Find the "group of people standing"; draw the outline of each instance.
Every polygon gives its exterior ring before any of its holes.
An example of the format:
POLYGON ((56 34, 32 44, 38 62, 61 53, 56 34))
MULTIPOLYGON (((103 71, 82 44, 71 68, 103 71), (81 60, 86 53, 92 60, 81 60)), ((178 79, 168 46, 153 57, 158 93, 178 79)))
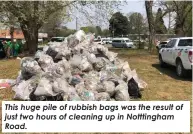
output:
POLYGON ((12 42, 10 41, 0 41, 0 58, 7 58, 7 59, 11 57, 15 57, 18 56, 18 55, 21 50, 21 44, 17 41, 12 42))

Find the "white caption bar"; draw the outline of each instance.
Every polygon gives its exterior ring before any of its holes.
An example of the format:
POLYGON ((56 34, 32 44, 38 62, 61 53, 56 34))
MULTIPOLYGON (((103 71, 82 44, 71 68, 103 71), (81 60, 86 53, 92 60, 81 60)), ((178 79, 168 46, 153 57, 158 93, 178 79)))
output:
POLYGON ((38 102, 26 101, 2 101, 2 132, 190 132, 190 101, 126 101, 120 101, 122 102, 114 101, 104 101, 106 102, 98 101, 100 102, 94 101, 91 102, 87 101, 63 101, 58 102, 42 101, 38 102))

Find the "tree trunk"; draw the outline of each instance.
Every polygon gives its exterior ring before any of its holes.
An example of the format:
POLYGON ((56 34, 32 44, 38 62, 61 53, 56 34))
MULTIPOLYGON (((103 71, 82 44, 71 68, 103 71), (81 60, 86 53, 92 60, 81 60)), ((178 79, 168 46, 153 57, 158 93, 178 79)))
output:
POLYGON ((10 31, 11 41, 13 45, 13 39, 14 39, 13 35, 14 31, 14 27, 12 26, 10 27, 10 31))
POLYGON ((38 40, 38 27, 35 22, 31 21, 27 24, 21 24, 21 28, 23 32, 26 42, 26 47, 28 52, 29 50, 29 54, 35 54, 36 50, 37 52, 38 40), (28 27, 23 27, 26 26, 28 27))
POLYGON ((41 27, 39 23, 38 22, 38 17, 39 17, 37 13, 38 11, 38 3, 39 3, 38 1, 34 1, 33 3, 34 9, 34 14, 28 18, 28 21, 25 20, 21 18, 19 18, 20 26, 24 35, 24 37, 26 41, 26 47, 28 52, 29 50, 29 54, 35 54, 36 50, 37 52, 38 40, 38 29, 41 27))
POLYGON ((174 5, 175 3, 176 11, 176 21, 175 30, 175 34, 178 36, 185 36, 186 34, 186 32, 184 28, 185 24, 185 23, 187 19, 188 14, 192 11, 192 1, 188 1, 184 2, 180 1, 182 2, 178 1, 179 2, 173 1, 174 5))
POLYGON ((155 39, 154 34, 155 36, 154 27, 154 20, 152 11, 152 7, 153 1, 145 1, 146 12, 148 21, 149 29, 149 51, 152 52, 153 52, 153 51, 155 48, 155 39))
POLYGON ((35 54, 36 50, 37 52, 38 42, 38 29, 37 25, 33 22, 30 23, 32 23, 29 28, 31 32, 30 31, 28 40, 29 50, 30 55, 31 54, 35 54))
POLYGON ((179 37, 185 36, 184 29, 183 30, 184 25, 184 21, 181 21, 183 20, 179 17, 181 16, 177 14, 176 23, 175 30, 175 34, 179 37))
POLYGON ((177 26, 176 24, 175 33, 177 36, 177 37, 181 37, 185 36, 183 30, 183 25, 178 24, 177 26))
POLYGON ((26 25, 21 23, 20 26, 22 30, 26 43, 24 45, 24 49, 23 47, 24 51, 29 51, 28 43, 29 45, 28 40, 29 37, 27 28, 24 26, 26 25))

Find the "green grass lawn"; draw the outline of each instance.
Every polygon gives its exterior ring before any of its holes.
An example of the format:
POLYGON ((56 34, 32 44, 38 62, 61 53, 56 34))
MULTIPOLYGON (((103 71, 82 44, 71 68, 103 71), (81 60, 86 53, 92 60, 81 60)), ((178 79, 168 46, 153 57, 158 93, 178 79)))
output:
MULTIPOLYGON (((177 77, 175 73, 175 68, 173 67, 161 68, 158 61, 157 55, 151 55, 147 52, 143 50, 131 50, 115 49, 111 48, 112 51, 117 52, 119 53, 118 57, 128 61, 130 65, 131 69, 136 69, 138 76, 144 80, 148 85, 148 87, 142 91, 142 101, 178 101, 184 100, 191 101, 192 99, 192 81, 191 77, 184 79, 177 77)), ((0 63, 0 79, 10 78, 14 80, 17 76, 19 70, 19 60, 15 60, 13 59, 11 60, 1 60, 0 63)), ((14 93, 11 89, 1 89, 0 92, 0 100, 12 100, 14 93)))

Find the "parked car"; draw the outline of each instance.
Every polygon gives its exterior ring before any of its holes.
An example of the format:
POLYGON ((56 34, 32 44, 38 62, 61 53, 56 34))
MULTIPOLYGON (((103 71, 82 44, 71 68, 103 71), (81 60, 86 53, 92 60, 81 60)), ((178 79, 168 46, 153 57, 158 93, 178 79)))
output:
POLYGON ((103 46, 104 42, 101 40, 103 39, 97 38, 93 40, 95 41, 93 42, 99 43, 97 44, 102 44, 103 46))
POLYGON ((65 38, 63 37, 52 37, 50 41, 53 42, 63 42, 65 38))
POLYGON ((176 71, 177 75, 181 77, 186 76, 187 72, 192 70, 193 61, 193 57, 192 53, 193 53, 192 43, 193 37, 181 37, 179 38, 175 38, 171 39, 165 47, 161 48, 161 49, 159 52, 159 59, 161 67, 165 67, 166 64, 172 65, 176 67, 176 71))
POLYGON ((101 38, 101 40, 103 43, 104 44, 112 44, 112 39, 110 38, 101 38))
POLYGON ((101 38, 102 45, 103 44, 107 44, 108 43, 108 39, 106 38, 101 38))
POLYGON ((108 42, 108 44, 112 44, 112 40, 110 39, 108 42))
POLYGON ((112 44, 112 42, 113 38, 109 37, 108 36, 106 43, 107 44, 112 44))
POLYGON ((113 47, 122 48, 136 48, 133 42, 128 38, 114 38, 112 41, 112 45, 113 47))
POLYGON ((51 45, 54 41, 54 43, 58 42, 59 43, 64 41, 66 39, 63 37, 52 37, 50 41, 49 43, 48 41, 48 45, 51 45))
POLYGON ((159 43, 156 47, 159 51, 161 48, 166 46, 169 41, 168 39, 167 41, 163 41, 159 43))
POLYGON ((93 40, 95 41, 93 42, 97 42, 99 44, 103 44, 101 45, 108 44, 112 44, 112 38, 108 37, 109 38, 101 38, 101 36, 99 36, 93 40))

